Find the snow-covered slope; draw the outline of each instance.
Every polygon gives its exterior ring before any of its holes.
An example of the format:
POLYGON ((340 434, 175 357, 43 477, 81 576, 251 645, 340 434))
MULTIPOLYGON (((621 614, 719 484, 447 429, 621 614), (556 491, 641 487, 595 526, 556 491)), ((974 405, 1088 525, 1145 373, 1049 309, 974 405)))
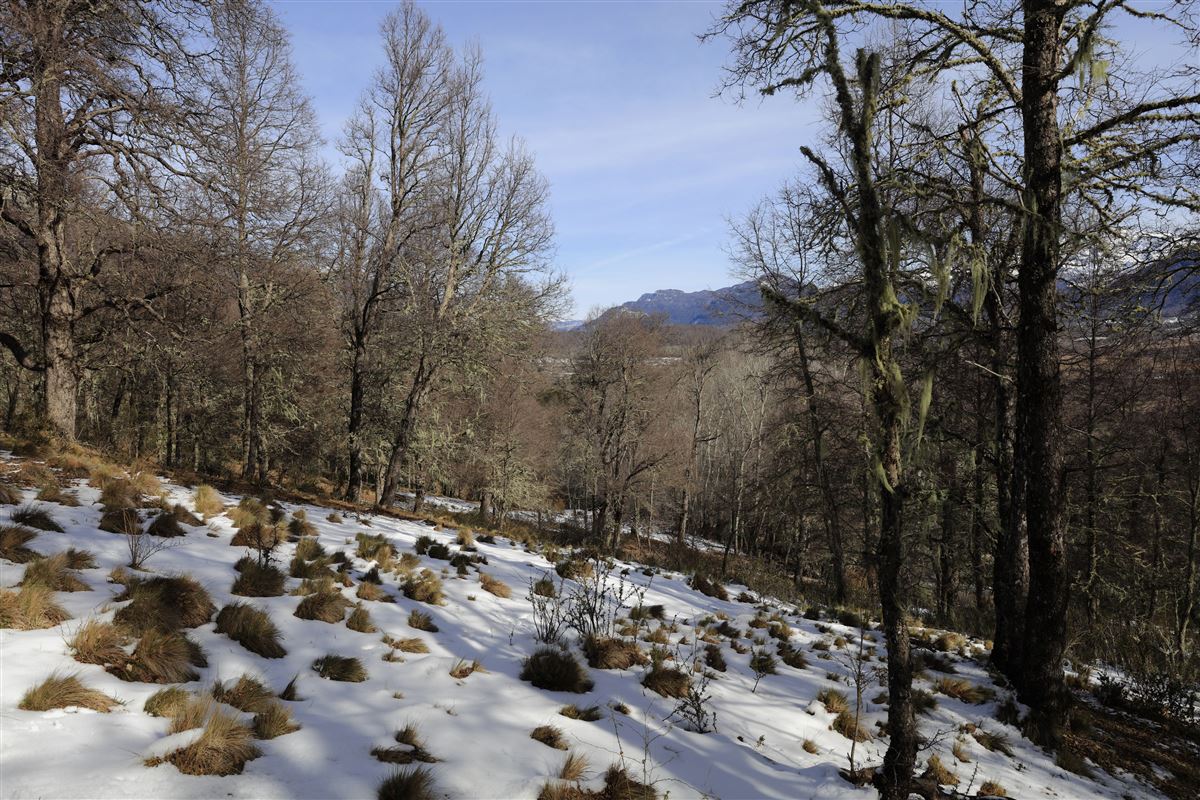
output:
MULTIPOLYGON (((438 794, 453 798, 532 798, 560 771, 567 753, 529 738, 534 727, 560 727, 572 753, 587 756, 590 766, 582 786, 598 788, 609 765, 623 763, 631 775, 673 798, 871 798, 875 790, 853 786, 837 774, 846 765, 851 741, 830 728, 835 716, 815 699, 823 688, 855 695, 847 680, 859 630, 803 617, 794 608, 778 609, 792 631, 789 643, 807 656, 808 666, 799 670, 782 664, 759 681, 749 665, 756 635, 764 640, 759 650, 774 652, 779 642, 749 624, 759 615, 752 603, 717 600, 689 588, 685 575, 648 575, 632 564, 624 580, 644 590, 644 605, 662 604, 667 624, 677 622, 666 648, 689 654, 696 624, 726 617, 750 652, 737 652, 723 636, 718 644, 728 668, 708 684, 717 731, 695 734, 668 720, 676 703, 641 686, 645 666, 624 671, 590 669, 595 688, 583 695, 543 691, 519 679, 523 660, 537 649, 527 587, 555 567, 542 556, 514 543, 477 544, 484 572, 513 588, 510 599, 484 592, 476 569, 460 579, 445 561, 422 557, 421 564, 443 574, 445 603, 435 607, 404 598, 394 574, 384 574, 382 587, 396 602, 364 602, 380 632, 366 633, 293 615, 301 596, 242 598, 231 595, 235 563, 247 550, 229 544, 236 530, 225 515, 188 531, 181 545, 156 554, 147 565, 155 574, 190 574, 207 588, 217 608, 242 600, 267 611, 282 633, 283 659, 262 659, 206 624, 187 632, 208 654, 200 679, 182 686, 196 693, 248 673, 279 691, 297 674, 299 700, 285 703, 302 729, 258 744, 264 755, 247 763, 242 774, 222 777, 184 775, 168 762, 149 768, 143 762, 191 740, 167 741, 168 720, 144 713, 143 702, 163 686, 121 680, 95 665, 74 662, 67 642, 88 619, 112 620, 121 586, 107 582, 108 571, 129 561, 124 536, 99 530, 98 491, 77 480, 78 508, 41 503, 66 530, 40 533, 28 546, 46 556, 72 547, 92 552, 97 566, 79 573, 91 590, 56 595, 72 618, 52 629, 0 632, 0 797, 277 798, 370 798, 394 768, 371 757, 372 747, 393 745, 396 730, 413 722, 438 761, 430 765, 438 794), (109 714, 69 708, 39 712, 17 708, 25 692, 53 672, 76 673, 84 683, 125 703, 109 714), (314 659, 329 653, 360 658, 370 676, 360 684, 323 680, 310 668, 314 659), (423 638, 431 652, 385 662, 384 635, 423 638), (605 716, 592 723, 559 714, 568 703, 599 706, 605 716), (429 634, 408 627, 412 609, 429 612, 440 630, 429 634), (449 673, 460 660, 478 660, 485 670, 457 680, 449 673)), ((936 754, 972 795, 988 780, 1020 798, 1155 797, 1131 776, 1089 779, 1067 772, 994 717, 998 701, 974 705, 937 694, 937 707, 921 717, 921 731, 932 743, 921 759, 936 754), (982 746, 969 727, 1006 736, 1012 756, 982 746)), ((385 536, 399 554, 410 553, 421 535, 454 546, 455 532, 383 517, 330 523, 327 508, 303 507, 325 550, 347 552, 355 584, 373 564, 353 556, 359 532, 385 536)), ((863 726, 877 734, 886 710, 874 702, 882 690, 874 678, 864 694, 863 726)), ((980 661, 951 654, 957 678, 991 687, 980 661)), ((879 737, 857 746, 857 764, 879 764, 886 744, 879 737)), ((0 587, 19 583, 27 566, 0 560, 0 587)), ((192 507, 193 491, 164 483, 169 500, 192 507)), ((285 569, 296 545, 280 548, 285 569)), ((931 671, 922 685, 928 690, 941 674, 931 671)), ((0 524, 17 507, 0 508, 0 524)), ((355 588, 344 588, 345 597, 355 602, 355 588)))

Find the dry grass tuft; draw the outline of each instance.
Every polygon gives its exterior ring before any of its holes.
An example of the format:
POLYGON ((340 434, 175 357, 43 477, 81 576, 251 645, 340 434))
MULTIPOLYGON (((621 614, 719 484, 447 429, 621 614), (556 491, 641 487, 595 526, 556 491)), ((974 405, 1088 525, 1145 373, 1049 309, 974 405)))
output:
POLYGON ((980 745, 993 752, 999 752, 1008 756, 1012 756, 1013 752, 1006 736, 988 732, 980 728, 976 728, 972 733, 972 735, 980 745))
POLYGON ((40 488, 36 496, 37 501, 55 503, 69 507, 75 507, 79 506, 79 502, 74 494, 63 489, 55 483, 47 483, 40 488))
POLYGON ((181 773, 192 775, 215 775, 220 776, 240 774, 247 762, 260 756, 261 752, 253 741, 253 732, 239 721, 237 717, 214 707, 209 714, 201 736, 189 745, 160 758, 149 759, 145 762, 147 766, 154 766, 165 762, 173 764, 181 773))
POLYGON ((819 752, 816 744, 810 739, 805 738, 802 743, 802 748, 807 752, 811 754, 815 754, 819 752))
POLYGON ((18 705, 20 709, 31 711, 45 711, 58 708, 79 707, 106 713, 121 704, 117 700, 97 690, 89 689, 73 675, 65 676, 54 673, 41 683, 25 693, 18 705))
POLYGON ((604 715, 599 706, 590 706, 581 708, 573 703, 560 708, 559 714, 571 719, 589 722, 593 722, 602 719, 604 715))
POLYGON ((73 592, 90 590, 90 586, 81 580, 75 571, 69 567, 67 553, 59 553, 52 556, 38 559, 28 563, 20 586, 39 586, 55 591, 73 592))
POLYGON ((963 647, 966 643, 966 637, 961 634, 953 632, 944 632, 933 641, 933 646, 938 650, 942 652, 956 651, 963 647))
POLYGON ((926 769, 921 777, 925 779, 930 779, 939 786, 947 785, 954 786, 958 785, 959 780, 956 774, 942 764, 939 756, 935 755, 931 755, 928 759, 926 769))
POLYGON ((0 557, 14 563, 27 563, 41 557, 38 553, 24 546, 39 535, 34 531, 17 525, 0 526, 0 557))
POLYGON ((383 642, 389 646, 402 652, 411 653, 428 653, 429 649, 425 642, 419 637, 396 638, 386 634, 383 638, 383 642))
POLYGON ((98 528, 103 531, 125 535, 141 534, 141 522, 139 514, 135 508, 109 508, 103 512, 98 528))
POLYGON ((290 537, 303 540, 306 537, 316 537, 318 532, 314 524, 310 522, 303 516, 303 512, 297 512, 288 523, 288 533, 290 537))
POLYGON ((723 585, 719 582, 710 580, 707 576, 697 573, 692 576, 689 584, 692 588, 708 596, 724 601, 729 601, 728 593, 723 585))
POLYGON ((433 621, 432 617, 427 613, 417 610, 412 610, 409 615, 407 620, 410 627, 427 632, 435 633, 439 631, 438 627, 433 621))
POLYGON ((956 739, 952 747, 952 753, 956 760, 961 763, 969 763, 971 760, 966 751, 965 742, 961 739, 956 739))
POLYGON ((263 501, 255 497, 247 496, 241 499, 235 508, 231 509, 228 514, 235 528, 240 530, 254 525, 269 526, 271 522, 270 515, 263 501))
POLYGON ((173 512, 169 511, 161 511, 154 519, 147 529, 147 533, 163 538, 171 538, 185 536, 186 532, 173 512))
POLYGON ((162 576, 144 580, 133 580, 128 583, 125 590, 116 600, 132 600, 115 614, 115 622, 137 633, 153 628, 164 630, 172 630, 180 628, 193 628, 208 622, 216 609, 207 591, 191 576, 182 575, 170 577, 162 576))
POLYGON ((441 605, 444 600, 443 587, 440 578, 430 570, 424 568, 418 576, 409 575, 402 587, 404 595, 410 599, 434 605, 441 605))
POLYGON ((23 496, 22 492, 15 487, 7 483, 0 483, 0 505, 16 505, 22 502, 23 496))
POLYGON ((567 750, 568 746, 565 741, 562 730, 552 725, 543 725, 534 729, 529 737, 552 748, 560 750, 567 750))
POLYGON ((377 791, 377 800, 439 800, 435 787, 432 774, 426 766, 398 770, 385 779, 377 791))
POLYGON ((280 596, 284 594, 284 586, 286 578, 282 572, 273 565, 262 566, 255 559, 247 559, 242 565, 231 589, 232 594, 248 597, 267 597, 280 596))
POLYGON ((823 704, 829 713, 838 714, 848 711, 849 707, 848 700, 845 694, 837 690, 825 688, 819 691, 816 697, 817 700, 823 704))
POLYGON ((96 561, 94 555, 89 551, 72 548, 68 548, 63 554, 66 558, 67 568, 75 570, 96 568, 96 561))
POLYGON ((244 674, 231 686, 227 686, 220 681, 215 682, 211 694, 216 701, 224 703, 244 712, 258 713, 264 710, 275 701, 275 694, 271 689, 255 678, 244 674))
POLYGON ((977 797, 1007 797, 1006 790, 999 784, 990 780, 986 780, 981 784, 977 797))
POLYGON ((326 552, 317 539, 313 538, 304 538, 297 543, 295 549, 295 556, 307 561, 316 559, 325 556, 326 552))
POLYGON ((115 625, 90 619, 80 626, 69 643, 74 658, 79 662, 106 666, 123 664, 127 656, 124 647, 129 641, 128 636, 115 625))
POLYGON ((543 647, 526 659, 520 674, 520 679, 531 682, 535 687, 551 691, 564 691, 578 693, 590 691, 594 685, 583 666, 570 653, 551 647, 543 647))
POLYGON ((196 490, 193 502, 193 508, 206 521, 223 513, 225 508, 223 501, 215 488, 206 484, 201 484, 196 490))
POLYGON ((255 737, 262 740, 273 739, 300 730, 301 726, 293 720, 290 710, 279 703, 273 701, 254 716, 252 725, 255 737))
POLYGON ((346 625, 349 629, 364 633, 374 633, 378 631, 371 618, 369 612, 359 603, 354 609, 347 620, 346 625))
POLYGON ((682 698, 687 696, 691 683, 689 676, 677 669, 657 664, 643 678, 642 685, 664 697, 675 698, 682 698))
POLYGON ((849 739, 858 742, 870 741, 872 738, 871 734, 864 728, 860 725, 856 724, 855 719, 853 714, 847 710, 838 713, 832 725, 833 730, 849 739))
POLYGON ((480 581, 483 589, 488 592, 500 598, 507 598, 511 597, 511 590, 509 586, 503 582, 491 576, 481 572, 480 575, 480 581))
POLYGON ((329 624, 341 622, 345 616, 345 610, 352 604, 339 591, 333 590, 316 592, 305 597, 299 604, 293 615, 301 619, 321 621, 329 624))
POLYGON ((645 665, 649 660, 636 642, 608 637, 589 636, 584 640, 583 647, 589 666, 599 669, 611 669, 624 670, 636 665, 645 665))
POLYGON ((286 650, 280 643, 280 632, 267 613, 251 605, 235 602, 224 607, 216 617, 216 632, 225 634, 248 650, 266 658, 280 658, 286 655, 286 650))
POLYGON ((41 507, 30 504, 26 504, 19 507, 11 513, 11 519, 13 523, 48 532, 63 532, 64 530, 53 518, 47 510, 41 507))
POLYGON ((338 656, 330 654, 317 659, 312 663, 312 668, 321 677, 329 680, 347 682, 363 682, 367 677, 367 672, 358 658, 338 656))
POLYGON ((110 666, 109 672, 124 680, 151 683, 181 683, 196 680, 199 676, 191 666, 198 660, 194 644, 177 631, 167 631, 151 628, 144 632, 133 652, 123 664, 110 666))
POLYGON ((468 662, 464 659, 458 659, 449 672, 450 675, 456 679, 462 680, 477 672, 486 672, 481 663, 477 660, 468 662))
POLYGON ((70 618, 69 614, 55 602, 52 590, 42 586, 29 586, 21 588, 18 592, 0 591, 0 628, 10 628, 20 630, 42 629, 52 627, 70 618))
POLYGON ((585 776, 590 765, 588 760, 585 755, 572 753, 567 756, 563 765, 560 769, 558 777, 563 780, 574 782, 581 781, 585 776))
POLYGON ((151 695, 144 703, 144 709, 150 716, 174 718, 182 713, 192 701, 192 695, 179 687, 167 687, 151 695))
POLYGON ((362 582, 358 587, 356 591, 356 595, 359 599, 367 601, 384 602, 395 602, 394 598, 379 585, 371 582, 362 582))
POLYGON ((940 678, 935 682, 934 687, 939 693, 955 698, 964 702, 977 705, 989 701, 993 696, 993 692, 989 689, 978 686, 962 679, 940 678))

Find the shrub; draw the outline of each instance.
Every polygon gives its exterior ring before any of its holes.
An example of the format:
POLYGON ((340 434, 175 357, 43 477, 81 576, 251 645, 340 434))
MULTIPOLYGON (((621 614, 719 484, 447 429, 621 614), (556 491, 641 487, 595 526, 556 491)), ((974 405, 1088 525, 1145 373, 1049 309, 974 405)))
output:
POLYGON ((191 666, 198 660, 195 645, 178 632, 150 628, 145 631, 131 655, 122 665, 108 668, 111 673, 124 680, 151 683, 180 683, 196 680, 199 676, 191 666))
POLYGON ((74 659, 80 662, 105 666, 122 664, 127 656, 124 647, 129 641, 127 636, 114 625, 94 619, 90 619, 80 626, 69 643, 74 659))
POLYGON ((378 631, 378 628, 374 625, 369 613, 360 603, 355 608, 348 618, 346 623, 347 627, 353 630, 364 633, 373 633, 378 631))
POLYGON ((574 704, 570 704, 562 707, 559 712, 563 716, 572 719, 588 722, 592 722, 597 721, 603 718, 603 713, 599 706, 590 706, 582 708, 574 704))
POLYGON ((425 642, 418 637, 411 637, 398 639, 386 634, 383 639, 384 643, 393 648, 402 652, 411 653, 428 653, 429 649, 425 642))
POLYGON ((425 568, 419 575, 415 577, 410 575, 403 585, 402 589, 405 596, 416 601, 436 605, 441 605, 444 599, 442 583, 436 574, 425 568))
POLYGON ((624 670, 636 665, 645 665, 649 660, 636 643, 615 638, 592 635, 584 640, 583 647, 589 666, 600 669, 613 669, 624 670))
POLYGON ((216 632, 225 634, 248 650, 266 658, 280 658, 286 655, 286 651, 279 642, 281 634, 266 612, 247 604, 236 602, 224 607, 216 617, 216 632))
POLYGON ((511 595, 511 590, 509 586, 503 582, 491 576, 481 572, 480 575, 480 581, 484 590, 500 598, 509 598, 511 595))
POLYGON ((254 716, 252 726, 255 737, 262 740, 273 739, 300 730, 300 725, 293 720, 290 710, 273 700, 254 716))
POLYGON ((189 576, 159 577, 144 580, 131 580, 125 590, 116 600, 132 600, 129 604, 116 612, 114 618, 117 623, 137 633, 153 628, 164 630, 172 630, 180 628, 193 628, 208 622, 216 609, 207 592, 199 583, 189 576))
POLYGON ((959 781, 956 775, 941 763, 940 756, 932 755, 927 759, 927 767, 921 777, 924 779, 931 780, 938 785, 958 785, 959 781))
POLYGON ((980 785, 978 797, 1006 797, 1006 790, 999 784, 990 780, 986 780, 980 785))
POLYGON ((545 647, 540 649, 524 661, 520 679, 531 682, 535 687, 551 691, 564 691, 578 693, 590 691, 594 684, 589 677, 586 670, 570 653, 551 647, 545 647))
POLYGON ((941 678, 936 681, 934 685, 935 689, 942 694, 952 697, 971 704, 982 704, 993 697, 991 690, 977 686, 967 681, 961 679, 941 678))
POLYGON ((564 750, 568 749, 561 729, 551 725, 543 725, 536 728, 531 732, 530 737, 535 740, 555 749, 564 750))
POLYGON ((858 742, 862 742, 871 740, 871 734, 864 728, 856 723, 854 715, 847 710, 837 714, 832 726, 833 730, 849 739, 858 742))
POLYGON ((132 508, 110 508, 103 512, 98 528, 103 531, 126 535, 136 535, 141 533, 141 521, 137 510, 132 508))
POLYGON ((712 581, 706 576, 700 573, 696 573, 692 577, 689 584, 692 588, 708 596, 724 601, 728 601, 729 597, 725 588, 721 583, 712 581))
POLYGON ((686 697, 691 686, 691 682, 689 676, 677 669, 666 667, 659 663, 654 666, 643 678, 642 685, 664 697, 680 699, 686 697))
POLYGON ((18 592, 0 591, 0 628, 11 628, 19 630, 43 629, 55 626, 70 618, 69 614, 54 601, 54 592, 43 586, 29 586, 21 588, 18 592))
POLYGON ((435 790, 432 773, 425 766, 398 770, 385 779, 377 791, 377 800, 438 800, 438 796, 435 790))
POLYGON ((358 585, 356 595, 359 599, 368 601, 391 602, 395 602, 394 598, 380 586, 374 583, 364 582, 358 585))
POLYGON ((342 621, 345 615, 345 610, 352 604, 338 590, 316 592, 305 597, 296 608, 294 616, 303 619, 321 621, 327 623, 337 623, 342 621))
POLYGON ((224 512, 224 504, 219 494, 214 487, 202 483, 196 490, 193 502, 193 507, 197 513, 201 515, 205 521, 224 512))
POLYGON ((40 557, 38 553, 24 546, 38 536, 35 531, 16 525, 0 526, 0 558, 16 563, 27 563, 40 557))
POLYGON ((243 673, 232 686, 228 687, 220 681, 215 682, 212 691, 212 696, 216 701, 224 703, 244 712, 258 713, 264 710, 274 702, 275 697, 273 692, 260 681, 243 673))
POLYGON ((27 564, 20 586, 40 586, 55 591, 73 592, 80 591, 87 591, 91 588, 79 578, 76 572, 68 567, 66 553, 59 553, 52 556, 38 559, 27 564))
POLYGON ((828 713, 838 714, 847 712, 849 708, 848 700, 845 694, 836 690, 830 689, 823 689, 818 692, 816 699, 824 705, 828 713))
POLYGON ((155 766, 165 762, 173 764, 181 773, 192 775, 212 775, 221 776, 239 774, 243 771, 245 763, 260 756, 261 752, 253 742, 253 732, 239 721, 235 716, 214 707, 210 712, 200 736, 190 744, 161 757, 146 760, 146 766, 155 766))
POLYGON ((350 682, 363 682, 367 677, 367 672, 358 658, 338 656, 330 654, 320 657, 313 662, 312 668, 322 678, 335 681, 350 682))
POLYGON ((54 673, 40 684, 29 690, 24 694, 18 705, 20 709, 32 711, 46 711, 52 709, 74 707, 85 708, 105 713, 120 705, 119 701, 97 690, 89 689, 73 675, 65 676, 54 673))
POLYGON ((284 595, 285 575, 273 565, 261 565, 251 557, 239 562, 239 575, 235 580, 231 589, 232 594, 247 597, 268 597, 284 595))
POLYGON ((144 710, 153 717, 176 717, 192 700, 190 693, 178 687, 167 687, 151 695, 144 703, 144 710))
POLYGON ((751 669, 755 674, 760 676, 777 674, 776 670, 777 662, 776 658, 769 652, 765 650, 755 650, 752 655, 749 661, 749 665, 751 669))
POLYGON ((64 530, 45 509, 31 504, 26 504, 13 511, 11 517, 12 521, 17 524, 49 532, 63 532, 64 530))

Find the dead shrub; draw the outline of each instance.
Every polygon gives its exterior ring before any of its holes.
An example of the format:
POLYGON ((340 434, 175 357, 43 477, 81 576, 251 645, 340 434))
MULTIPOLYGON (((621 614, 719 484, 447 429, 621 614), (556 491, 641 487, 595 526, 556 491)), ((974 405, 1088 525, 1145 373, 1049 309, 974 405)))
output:
POLYGON ((46 509, 31 504, 27 504, 19 507, 11 513, 11 519, 13 523, 48 532, 64 532, 64 530, 54 519, 46 509))
POLYGON ((70 618, 69 614, 54 601, 54 591, 43 586, 29 586, 21 588, 18 592, 0 591, 0 628, 10 628, 20 630, 32 630, 53 627, 70 618))
POLYGON ((89 586, 79 578, 77 573, 68 567, 68 561, 66 553, 59 553, 52 556, 38 559, 29 563, 26 567, 20 586, 40 586, 55 591, 73 592, 90 590, 89 586))
POLYGON ((552 748, 560 750, 567 750, 568 746, 566 743, 561 729, 551 725, 543 725, 536 728, 531 732, 530 737, 552 748))
POLYGON ((543 647, 525 660, 519 679, 531 682, 535 687, 551 691, 564 691, 578 693, 590 691, 594 685, 583 666, 570 653, 551 647, 543 647))
POLYGON ((352 604, 340 592, 331 590, 316 592, 305 597, 299 604, 293 615, 301 619, 321 621, 329 624, 341 622, 345 615, 345 610, 352 604))
POLYGON ((636 665, 645 665, 649 660, 637 643, 610 637, 590 635, 584 640, 583 647, 589 666, 599 669, 611 669, 624 670, 636 665))
POLYGON ((128 636, 114 625, 94 619, 90 619, 80 626, 69 642, 73 657, 79 662, 105 666, 122 664, 127 656, 124 648, 129 642, 128 636))
POLYGON ((38 553, 24 546, 39 535, 34 531, 17 525, 7 525, 0 528, 0 557, 14 563, 27 563, 41 557, 38 553))
POLYGON ((18 704, 18 708, 30 711, 44 711, 61 708, 78 707, 106 713, 121 704, 119 701, 97 690, 87 688, 75 675, 61 675, 53 673, 41 683, 27 691, 18 704))
POLYGON ((358 658, 329 654, 316 659, 312 665, 312 669, 317 672, 319 676, 325 679, 344 682, 363 682, 367 677, 367 672, 358 658))

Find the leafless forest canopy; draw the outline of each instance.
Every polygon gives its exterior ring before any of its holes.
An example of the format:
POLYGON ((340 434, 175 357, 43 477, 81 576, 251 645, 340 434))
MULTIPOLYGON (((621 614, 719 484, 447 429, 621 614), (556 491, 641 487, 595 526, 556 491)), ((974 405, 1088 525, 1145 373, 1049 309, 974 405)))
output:
POLYGON ((994 639, 991 662, 1032 709, 1027 735, 1055 747, 1073 703, 1063 663, 1105 661, 1127 674, 1125 704, 1194 724, 1200 471, 1200 340, 1197 335, 1200 96, 1194 3, 1147 8, 1114 0, 939 4, 750 0, 732 3, 705 37, 728 51, 725 92, 817 103, 826 124, 798 149, 796 170, 754 209, 730 209, 733 273, 760 285, 764 304, 727 327, 670 327, 660 319, 610 312, 569 333, 552 328, 566 306, 566 280, 555 264, 547 182, 522 144, 502 138, 483 84, 481 53, 452 46, 428 12, 402 3, 380 28, 381 63, 337 141, 337 165, 322 160, 316 117, 292 64, 287 30, 263 2, 4 0, 0 5, 0 398, 5 432, 24 447, 92 446, 113 458, 216 479, 421 511, 427 494, 477 500, 480 524, 520 526, 604 552, 628 551, 882 616, 888 654, 890 751, 876 782, 885 798, 907 798, 916 752, 909 625, 918 616, 994 639), (1193 48, 1175 64, 1144 66, 1119 37, 1124 19, 1193 48))

